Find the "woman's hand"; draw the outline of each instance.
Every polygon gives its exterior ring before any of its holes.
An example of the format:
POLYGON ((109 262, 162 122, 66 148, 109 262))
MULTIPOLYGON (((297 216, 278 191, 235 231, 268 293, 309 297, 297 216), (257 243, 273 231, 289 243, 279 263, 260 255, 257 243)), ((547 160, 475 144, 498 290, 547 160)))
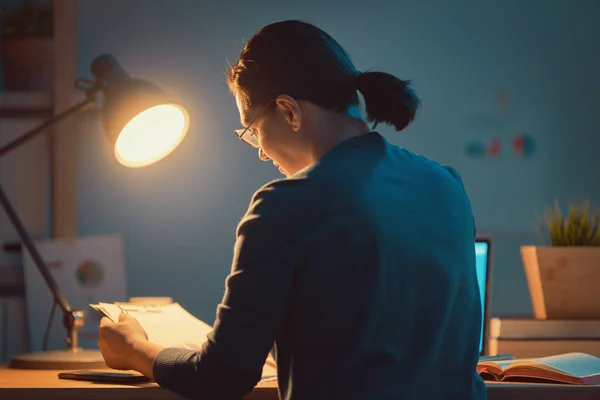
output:
POLYGON ((99 338, 98 343, 106 364, 110 368, 122 370, 134 370, 139 372, 153 380, 153 363, 155 358, 164 348, 163 346, 150 342, 144 329, 136 319, 121 312, 119 318, 119 322, 115 323, 105 317, 100 321, 99 338))
POLYGON ((136 369, 135 360, 135 348, 137 345, 148 341, 148 337, 144 329, 134 317, 121 313, 119 317, 119 322, 115 323, 106 317, 102 318, 100 323, 98 344, 107 366, 114 369, 125 370, 136 369))

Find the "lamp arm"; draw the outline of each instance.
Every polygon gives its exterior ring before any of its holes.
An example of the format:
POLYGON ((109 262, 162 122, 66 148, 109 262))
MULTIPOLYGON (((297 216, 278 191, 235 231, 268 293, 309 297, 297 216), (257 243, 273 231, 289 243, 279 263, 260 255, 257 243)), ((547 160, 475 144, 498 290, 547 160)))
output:
POLYGON ((72 310, 66 298, 62 293, 49 271, 48 267, 37 250, 33 242, 11 204, 1 186, 0 187, 0 203, 16 230, 19 237, 25 248, 26 248, 35 264, 42 275, 54 298, 54 299, 65 315, 70 314, 72 310))
MULTIPOLYGON (((83 317, 81 313, 73 310, 52 276, 47 265, 42 258, 25 228, 1 186, 0 184, 0 205, 5 211, 16 231, 23 245, 30 255, 34 263, 44 279, 53 296, 54 300, 59 306, 63 313, 63 323, 69 332, 68 342, 73 349, 77 346, 77 339, 76 330, 82 322, 83 317)), ((57 123, 77 113, 95 102, 97 93, 101 90, 101 86, 96 86, 87 91, 85 99, 53 117, 0 148, 0 157, 4 155, 35 137, 57 123)))
POLYGON ((12 141, 0 148, 0 157, 4 156, 7 153, 23 144, 57 123, 80 111, 95 102, 95 93, 87 95, 86 99, 74 105, 61 113, 56 115, 12 141))

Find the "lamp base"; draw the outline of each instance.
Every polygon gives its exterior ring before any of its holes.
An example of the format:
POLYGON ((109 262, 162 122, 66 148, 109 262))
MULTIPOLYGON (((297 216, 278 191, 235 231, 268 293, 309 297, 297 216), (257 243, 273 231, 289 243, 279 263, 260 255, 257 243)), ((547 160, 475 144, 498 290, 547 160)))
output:
POLYGON ((94 369, 107 368, 104 360, 99 350, 86 350, 82 349, 75 351, 68 349, 63 350, 36 352, 23 354, 13 357, 10 364, 10 368, 23 369, 50 370, 66 370, 89 369, 94 369))

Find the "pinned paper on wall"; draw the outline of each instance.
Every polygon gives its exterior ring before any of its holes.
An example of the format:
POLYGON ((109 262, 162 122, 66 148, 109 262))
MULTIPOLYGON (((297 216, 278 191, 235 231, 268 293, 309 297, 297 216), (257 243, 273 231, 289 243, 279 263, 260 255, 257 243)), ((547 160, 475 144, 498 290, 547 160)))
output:
POLYGON ((507 122, 504 113, 508 106, 508 95, 505 90, 501 90, 495 93, 495 99, 493 96, 490 102, 481 102, 470 104, 466 111, 464 120, 465 124, 465 128, 468 133, 474 135, 473 139, 466 144, 465 151, 467 157, 474 158, 498 158, 502 152, 502 139, 501 134, 507 131, 507 122))
POLYGON ((486 143, 480 140, 475 140, 468 143, 466 147, 466 154, 470 157, 485 157, 494 158, 498 157, 501 153, 501 141, 499 137, 495 137, 486 143))
POLYGON ((470 157, 481 157, 485 156, 485 145, 480 141, 472 141, 467 144, 466 149, 466 154, 470 157))
MULTIPOLYGON (((89 307, 89 303, 96 303, 102 301, 127 301, 126 290, 123 241, 120 235, 105 235, 107 236, 84 237, 60 240, 48 240, 36 242, 36 247, 61 291, 65 296, 73 309, 86 311, 85 324, 79 335, 81 347, 90 349, 97 348, 97 335, 100 319, 100 315, 89 307)), ((27 315, 30 333, 30 350, 35 351, 42 350, 44 334, 53 304, 53 298, 50 291, 28 252, 24 251, 23 258, 26 291, 27 315)), ((57 305, 49 336, 48 349, 60 349, 65 347, 66 331, 62 323, 62 314, 57 305)))
POLYGON ((476 158, 498 158, 503 150, 502 145, 508 146, 504 150, 521 158, 527 158, 532 157, 536 149, 536 142, 531 134, 520 132, 515 135, 515 130, 511 128, 511 121, 506 117, 509 106, 509 94, 505 89, 501 89, 496 92, 495 102, 471 104, 464 116, 465 130, 476 137, 472 140, 466 143, 465 150, 467 157, 476 158))
POLYGON ((534 154, 536 146, 535 140, 531 135, 524 133, 520 133, 513 139, 512 146, 513 150, 515 154, 521 157, 526 158, 530 157, 534 154))
POLYGON ((501 142, 500 138, 496 137, 491 140, 488 144, 486 148, 486 155, 489 157, 494 158, 499 156, 501 152, 501 142))
POLYGON ((477 111, 471 111, 466 117, 466 126, 468 130, 473 131, 484 132, 497 131, 501 131, 505 129, 505 122, 503 117, 496 112, 492 112, 484 110, 479 110, 477 111))
POLYGON ((509 105, 509 98, 507 90, 501 89, 496 94, 493 102, 479 102, 472 104, 468 104, 465 114, 465 118, 466 128, 473 132, 479 132, 489 134, 499 133, 507 130, 507 124, 506 115, 509 105))

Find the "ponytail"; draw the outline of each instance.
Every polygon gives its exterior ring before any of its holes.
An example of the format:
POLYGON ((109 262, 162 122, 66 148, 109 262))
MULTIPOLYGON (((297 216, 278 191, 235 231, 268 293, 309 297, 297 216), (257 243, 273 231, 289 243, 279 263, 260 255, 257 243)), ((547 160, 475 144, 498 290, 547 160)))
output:
POLYGON ((399 132, 409 125, 414 119, 420 103, 419 99, 409 86, 410 81, 404 81, 390 74, 379 72, 364 72, 359 74, 356 78, 355 84, 358 91, 363 95, 364 99, 367 116, 367 120, 372 123, 374 128, 380 123, 391 125, 399 132))

